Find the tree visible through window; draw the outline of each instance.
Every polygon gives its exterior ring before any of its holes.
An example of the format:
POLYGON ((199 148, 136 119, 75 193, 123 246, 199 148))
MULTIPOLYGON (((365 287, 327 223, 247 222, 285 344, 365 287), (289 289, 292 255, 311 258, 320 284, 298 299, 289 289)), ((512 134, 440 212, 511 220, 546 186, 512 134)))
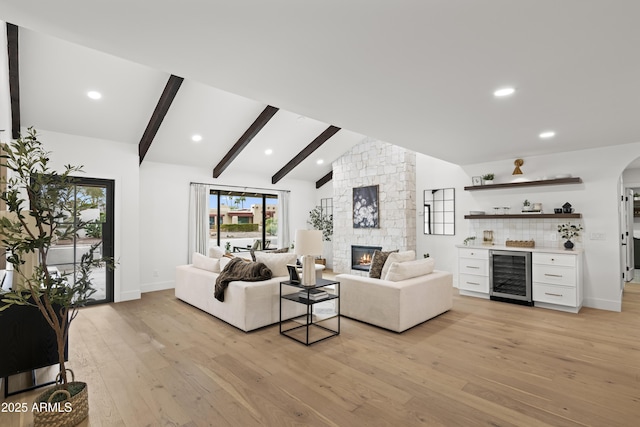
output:
POLYGON ((224 190, 211 190, 209 216, 211 245, 223 247, 228 247, 230 251, 245 251, 254 246, 258 240, 257 248, 278 248, 277 236, 278 232, 278 199, 276 195, 268 194, 243 192, 224 190))

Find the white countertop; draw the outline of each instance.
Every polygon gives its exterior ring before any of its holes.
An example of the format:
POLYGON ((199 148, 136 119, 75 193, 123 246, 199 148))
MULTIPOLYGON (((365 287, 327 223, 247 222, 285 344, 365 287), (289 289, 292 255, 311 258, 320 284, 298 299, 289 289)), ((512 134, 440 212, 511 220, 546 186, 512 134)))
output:
POLYGON ((455 246, 459 248, 478 249, 497 250, 520 251, 527 252, 550 253, 575 254, 581 254, 583 251, 583 249, 575 248, 571 250, 567 250, 563 248, 541 247, 530 248, 520 247, 515 247, 493 244, 495 245, 466 245, 460 244, 455 246))

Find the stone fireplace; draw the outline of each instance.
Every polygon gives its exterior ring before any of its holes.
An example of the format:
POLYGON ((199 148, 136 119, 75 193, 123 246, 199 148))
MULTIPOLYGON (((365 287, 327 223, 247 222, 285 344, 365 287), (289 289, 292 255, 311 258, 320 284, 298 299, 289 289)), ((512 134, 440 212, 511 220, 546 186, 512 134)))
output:
POLYGON ((382 247, 378 246, 371 246, 351 245, 351 270, 369 271, 373 254, 375 250, 382 250, 382 247))
POLYGON ((333 180, 334 231, 332 240, 333 248, 333 270, 338 273, 366 274, 368 267, 353 269, 354 263, 351 246, 371 246, 385 250, 416 250, 416 172, 416 157, 415 152, 371 138, 367 138, 333 162, 333 180), (353 188, 378 186, 378 226, 374 228, 354 228, 353 188))

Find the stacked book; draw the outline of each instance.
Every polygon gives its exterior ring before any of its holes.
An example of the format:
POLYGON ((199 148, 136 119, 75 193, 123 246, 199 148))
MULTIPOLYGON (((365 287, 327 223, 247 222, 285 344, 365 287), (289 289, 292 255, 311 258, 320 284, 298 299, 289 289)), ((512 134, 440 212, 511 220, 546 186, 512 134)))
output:
POLYGON ((298 291, 299 296, 305 299, 315 300, 319 300, 329 296, 329 293, 323 290, 319 289, 312 289, 308 290, 298 291))

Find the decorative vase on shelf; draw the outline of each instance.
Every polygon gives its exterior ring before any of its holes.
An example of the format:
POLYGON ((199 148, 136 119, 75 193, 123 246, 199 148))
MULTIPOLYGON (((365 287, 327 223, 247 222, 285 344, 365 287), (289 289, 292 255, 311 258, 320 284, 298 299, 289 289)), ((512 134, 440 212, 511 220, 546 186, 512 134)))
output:
POLYGON ((570 250, 572 250, 574 246, 574 243, 570 241, 572 240, 567 240, 564 244, 565 249, 570 250))

